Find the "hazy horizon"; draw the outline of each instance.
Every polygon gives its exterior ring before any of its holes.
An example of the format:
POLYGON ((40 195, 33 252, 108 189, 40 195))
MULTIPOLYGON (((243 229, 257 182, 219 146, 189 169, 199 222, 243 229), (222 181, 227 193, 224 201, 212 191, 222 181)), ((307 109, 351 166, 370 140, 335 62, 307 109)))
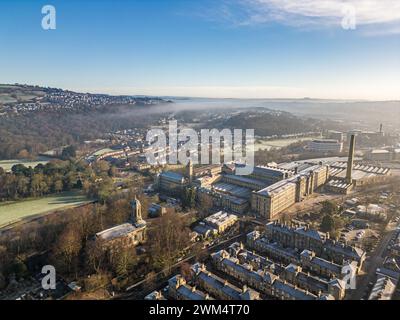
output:
POLYGON ((81 2, 76 0, 64 1, 56 0, 52 1, 56 14, 56 29, 48 30, 42 29, 42 2, 37 0, 5 1, 1 3, 0 20, 0 39, 5 50, 0 53, 0 82, 13 83, 31 83, 80 91, 116 94, 224 98, 248 98, 257 99, 296 98, 370 100, 374 101, 399 100, 400 66, 400 3, 392 0, 350 1, 332 0, 322 3, 318 1, 271 0, 191 1, 174 0, 81 2), (346 25, 350 20, 355 25, 346 25))

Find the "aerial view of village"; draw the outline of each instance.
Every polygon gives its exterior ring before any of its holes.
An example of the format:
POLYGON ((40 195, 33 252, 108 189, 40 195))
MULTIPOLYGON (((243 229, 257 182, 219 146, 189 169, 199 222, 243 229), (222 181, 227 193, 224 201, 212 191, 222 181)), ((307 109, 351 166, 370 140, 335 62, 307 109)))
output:
POLYGON ((0 40, 10 51, 0 53, 0 157, 0 300, 142 300, 148 301, 253 300, 400 300, 400 59, 399 23, 400 7, 396 1, 347 1, 358 17, 357 29, 347 30, 335 10, 343 2, 331 0, 325 7, 318 1, 241 1, 151 1, 107 1, 73 6, 84 1, 57 1, 44 7, 39 1, 5 1, 0 4, 0 40), (211 7, 224 13, 223 22, 192 12, 211 7), (24 21, 18 28, 9 16, 24 8, 24 21), (78 30, 86 10, 93 9, 88 17, 92 24, 78 30), (349 69, 343 51, 352 52, 354 66, 349 69), (299 23, 285 23, 285 14, 299 23), (107 14, 110 20, 107 25, 99 23, 107 14), (374 23, 380 32, 371 34, 374 23), (22 49, 23 42, 35 50, 22 49), (266 36, 266 45, 258 42, 266 36))

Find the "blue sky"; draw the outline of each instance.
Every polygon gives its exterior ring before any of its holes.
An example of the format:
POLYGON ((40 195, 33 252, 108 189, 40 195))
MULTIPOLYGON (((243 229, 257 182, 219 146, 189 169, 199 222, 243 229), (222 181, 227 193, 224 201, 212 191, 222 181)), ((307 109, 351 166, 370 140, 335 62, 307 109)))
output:
POLYGON ((32 0, 1 0, 0 8, 0 83, 25 83, 59 87, 73 90, 117 94, 137 94, 259 98, 296 97, 359 99, 400 99, 400 17, 397 13, 396 0, 371 0, 372 7, 362 6, 358 0, 353 0, 356 9, 357 25, 355 30, 345 30, 341 27, 342 13, 338 13, 342 0, 329 0, 322 5, 323 1, 307 0, 300 2, 293 0, 131 0, 42 1, 32 0), (47 4, 55 5, 57 15, 57 29, 44 31, 41 27, 42 7, 47 4), (386 2, 387 7, 379 7, 386 2))

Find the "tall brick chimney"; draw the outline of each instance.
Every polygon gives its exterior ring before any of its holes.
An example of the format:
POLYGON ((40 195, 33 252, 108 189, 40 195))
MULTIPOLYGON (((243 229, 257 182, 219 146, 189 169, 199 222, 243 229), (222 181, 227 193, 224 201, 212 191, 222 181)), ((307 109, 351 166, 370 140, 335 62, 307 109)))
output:
POLYGON ((352 183, 352 172, 354 159, 355 143, 355 135, 351 135, 351 139, 350 142, 348 160, 347 165, 346 182, 348 183, 352 183))

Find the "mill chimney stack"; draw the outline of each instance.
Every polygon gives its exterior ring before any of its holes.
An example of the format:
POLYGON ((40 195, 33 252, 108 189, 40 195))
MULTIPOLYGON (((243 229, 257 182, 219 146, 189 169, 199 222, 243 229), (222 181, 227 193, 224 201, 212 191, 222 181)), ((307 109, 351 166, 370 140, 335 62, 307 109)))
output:
POLYGON ((352 172, 354 159, 355 145, 355 135, 351 135, 351 137, 349 149, 348 161, 347 165, 346 182, 348 183, 352 183, 352 172))

